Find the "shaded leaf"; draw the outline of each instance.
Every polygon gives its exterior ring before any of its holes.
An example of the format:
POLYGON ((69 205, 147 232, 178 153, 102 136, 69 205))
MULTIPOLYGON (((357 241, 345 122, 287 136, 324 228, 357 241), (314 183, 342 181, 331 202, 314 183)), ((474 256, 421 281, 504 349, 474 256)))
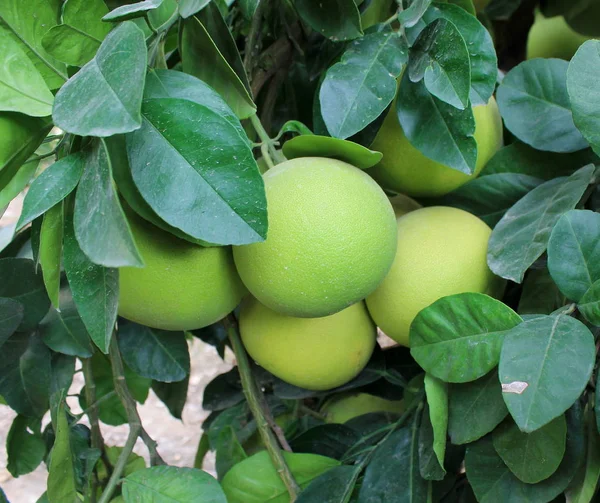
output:
POLYGON ((9 298, 0 298, 0 346, 9 339, 11 335, 15 332, 23 320, 24 312, 24 306, 17 300, 9 298))
POLYGON ((600 326, 600 280, 597 280, 583 296, 578 303, 578 308, 585 318, 591 323, 597 326, 600 326))
POLYGON ((184 380, 171 383, 166 383, 158 381, 153 381, 152 385, 152 389, 158 397, 167 407, 172 416, 178 419, 182 419, 182 413, 186 402, 189 383, 189 375, 184 380))
POLYGON ((6 440, 6 448, 8 460, 7 468, 11 475, 15 478, 29 473, 35 470, 42 461, 46 452, 46 445, 39 431, 40 424, 35 425, 24 416, 18 415, 13 421, 6 440))
POLYGON ((295 437, 291 443, 292 450, 295 452, 300 452, 318 454, 336 459, 342 459, 344 455, 359 439, 355 430, 343 424, 325 424, 313 427, 295 437))
POLYGON ((347 503, 350 499, 356 484, 360 471, 360 467, 350 466, 339 466, 331 469, 313 480, 301 493, 295 503, 311 503, 315 502, 324 503, 347 503))
POLYGON ((527 273, 524 280, 522 293, 519 301, 518 310, 519 314, 523 315, 530 314, 549 314, 565 304, 567 299, 561 293, 550 275, 549 270, 545 267, 541 269, 530 269, 527 273))
POLYGON ((63 206, 61 202, 54 206, 44 214, 42 225, 40 230, 39 261, 42 271, 43 278, 47 294, 55 308, 59 308, 59 298, 63 232, 64 222, 63 206))
POLYGON ((73 454, 71 449, 70 428, 68 423, 65 402, 61 399, 56 415, 54 427, 56 433, 49 466, 48 485, 47 495, 49 503, 78 503, 80 500, 76 490, 75 478, 73 454))
POLYGON ((446 450, 446 442, 449 412, 448 407, 448 399, 447 384, 431 375, 426 373, 424 381, 430 420, 433 431, 433 450, 441 467, 443 468, 446 450))
POLYGON ((361 21, 359 11, 354 0, 335 0, 326 4, 317 0, 296 0, 295 5, 300 17, 312 28, 319 33, 333 41, 337 41, 352 40, 362 35, 361 21))
POLYGON ((587 445, 585 462, 581 464, 580 468, 565 492, 566 499, 570 503, 588 503, 592 501, 600 476, 600 438, 593 419, 593 413, 586 414, 587 445))
POLYGON ((428 404, 424 408, 419 429, 419 444, 418 448, 419 456, 419 468, 421 476, 426 480, 431 480, 442 481, 446 473, 443 464, 440 463, 434 450, 434 432, 430 416, 430 410, 428 404))

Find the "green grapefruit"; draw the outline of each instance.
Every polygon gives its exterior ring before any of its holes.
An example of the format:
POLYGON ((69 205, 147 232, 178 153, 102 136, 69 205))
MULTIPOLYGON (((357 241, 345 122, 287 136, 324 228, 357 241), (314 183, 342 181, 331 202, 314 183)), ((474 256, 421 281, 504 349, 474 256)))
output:
POLYGON ((307 157, 290 160, 271 168, 263 175, 267 197, 269 226, 266 242, 234 247, 235 264, 246 287, 264 305, 283 314, 300 317, 320 317, 335 313, 361 300, 374 290, 386 275, 393 261, 396 247, 396 231, 394 211, 386 195, 373 179, 364 172, 344 162, 332 159, 307 157))
POLYGON ((133 235, 145 264, 143 268, 124 267, 119 270, 119 315, 125 318, 150 327, 167 330, 192 330, 207 326, 221 319, 236 307, 246 291, 235 269, 230 247, 202 247, 177 238, 157 228, 135 215, 128 215, 133 235))
POLYGON ((377 412, 387 412, 399 415, 404 412, 404 404, 402 400, 395 401, 386 399, 365 393, 353 393, 351 394, 338 396, 326 402, 320 410, 325 416, 326 423, 344 423, 351 419, 365 414, 377 412))
POLYGON ((547 18, 543 16, 540 12, 536 12, 535 21, 530 30, 527 42, 527 59, 540 58, 558 58, 566 60, 570 60, 582 44, 591 38, 578 33, 570 27, 562 16, 558 16, 547 18))
POLYGON ((369 311, 376 324, 390 337, 405 346, 409 346, 409 328, 418 312, 440 298, 449 295, 465 292, 477 292, 498 296, 503 292, 504 282, 490 271, 487 264, 487 248, 491 230, 482 220, 463 210, 447 207, 427 207, 410 212, 398 219, 398 247, 394 263, 388 275, 377 289, 366 300, 369 311))
POLYGON ((414 197, 437 197, 452 191, 477 176, 495 153, 502 145, 502 122, 496 101, 493 96, 486 105, 473 107, 476 126, 474 137, 477 143, 478 151, 476 168, 474 175, 467 175, 428 158, 413 146, 403 132, 398 120, 394 103, 370 148, 383 153, 383 159, 368 172, 385 188, 414 197))
POLYGON ((242 304, 239 321, 241 337, 248 353, 257 363, 276 376, 289 383, 309 390, 328 390, 342 385, 354 378, 367 364, 376 343, 376 329, 363 302, 357 303, 335 314, 319 318, 297 318, 278 313, 263 305, 254 298, 247 298, 242 304))

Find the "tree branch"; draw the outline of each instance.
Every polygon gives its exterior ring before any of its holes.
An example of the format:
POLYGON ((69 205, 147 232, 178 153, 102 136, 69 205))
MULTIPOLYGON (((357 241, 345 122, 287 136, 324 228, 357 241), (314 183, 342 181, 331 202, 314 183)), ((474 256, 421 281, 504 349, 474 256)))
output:
POLYGON ((256 421, 261 439, 269 454, 277 472, 288 490, 291 502, 295 501, 300 491, 299 487, 287 464, 273 432, 270 428, 261 404, 262 393, 256 384, 252 374, 249 360, 240 338, 237 321, 234 315, 230 314, 222 321, 228 334, 238 364, 238 368, 244 393, 250 409, 256 421))

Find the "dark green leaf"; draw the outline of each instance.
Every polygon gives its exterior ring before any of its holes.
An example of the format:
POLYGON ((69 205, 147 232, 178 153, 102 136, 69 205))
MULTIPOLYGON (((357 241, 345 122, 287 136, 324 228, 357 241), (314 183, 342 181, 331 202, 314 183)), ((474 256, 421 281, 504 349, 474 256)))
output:
POLYGON ((222 479, 225 474, 236 464, 242 461, 248 457, 237 437, 235 430, 231 426, 221 429, 216 448, 215 466, 218 478, 222 479))
POLYGON ((32 116, 43 117, 51 114, 54 97, 41 75, 18 42, 13 39, 9 33, 0 29, 0 110, 20 112, 32 116))
POLYGON ((590 82, 595 81, 600 73, 600 41, 586 41, 579 49, 569 64, 567 75, 567 88, 575 124, 581 133, 590 144, 596 153, 600 153, 600 135, 599 131, 600 119, 600 107, 599 103, 600 95, 594 86, 590 86, 590 82))
POLYGON ((172 416, 178 419, 182 419, 182 413, 186 402, 189 383, 189 376, 182 381, 171 383, 166 383, 158 381, 153 381, 152 385, 152 389, 160 400, 165 404, 172 416))
POLYGON ((444 18, 440 18, 435 20, 422 30, 411 50, 411 57, 409 67, 409 76, 412 82, 418 82, 424 79, 425 86, 432 95, 456 108, 463 110, 469 105, 469 97, 471 84, 470 67, 470 60, 466 42, 457 28, 453 23, 444 18))
POLYGON ((7 33, 16 41, 34 64, 50 89, 58 89, 67 78, 65 65, 51 57, 43 48, 42 41, 45 32, 57 24, 58 4, 53 5, 46 0, 31 0, 26 3, 16 0, 3 0, 0 5, 0 31, 7 33))
POLYGON ((522 321, 516 313, 501 302, 481 293, 464 293, 441 298, 421 311, 412 323, 410 331, 410 340, 411 354, 415 359, 427 372, 444 381, 457 383, 473 381, 486 374, 498 364, 503 341, 506 333, 522 321))
POLYGON ((425 390, 427 399, 430 422, 433 430, 433 450, 440 465, 443 469, 445 456, 449 413, 448 406, 448 397, 447 384, 427 373, 424 378, 425 390))
POLYGON ((558 468, 565 454, 567 427, 565 418, 562 414, 546 425, 531 433, 522 433, 514 422, 506 421, 492 433, 492 437, 495 450, 516 477, 524 483, 535 484, 550 477, 558 468))
POLYGON ((333 41, 337 41, 352 40, 362 35, 361 21, 359 11, 354 0, 335 0, 325 3, 318 0, 296 0, 295 5, 298 12, 303 20, 312 28, 319 33, 333 41))
POLYGON ((120 327, 118 334, 119 346, 124 360, 133 371, 142 376, 163 382, 183 381, 190 371, 190 358, 187 343, 184 332, 171 332, 155 329, 132 323, 128 323, 120 327))
POLYGON ((239 118, 248 118, 256 112, 256 107, 246 87, 214 42, 206 28, 197 18, 193 17, 184 20, 181 42, 181 54, 183 65, 183 71, 202 80, 216 90, 225 100, 239 118))
POLYGON ((11 179, 5 184, 3 188, 0 188, 0 208, 4 208, 8 206, 12 200, 18 196, 30 183, 40 163, 36 161, 32 161, 21 166, 11 179))
POLYGON ((377 448, 368 466, 359 493, 357 503, 383 502, 410 503, 423 503, 427 502, 428 482, 421 478, 418 465, 418 431, 416 419, 412 425, 393 432, 386 441, 377 448))
POLYGON ((503 173, 516 173, 530 176, 544 180, 549 180, 561 176, 568 176, 581 167, 589 164, 598 162, 598 158, 590 148, 572 153, 561 154, 536 150, 526 144, 516 141, 515 142, 499 150, 485 167, 480 176, 481 177, 488 175, 503 173))
POLYGON ((506 126, 518 139, 537 149, 555 152, 572 152, 586 148, 588 144, 574 124, 569 97, 567 93, 567 74, 568 62, 557 59, 537 58, 522 63, 511 70, 504 78, 497 91, 497 101, 506 126))
POLYGON ((113 10, 102 18, 105 21, 119 22, 145 16, 148 12, 156 9, 161 6, 164 0, 144 0, 136 3, 124 5, 113 10))
POLYGON ((529 192, 542 183, 542 180, 527 175, 515 173, 500 173, 479 177, 469 181, 457 189, 436 201, 436 204, 456 207, 469 212, 479 217, 491 227, 494 227, 508 209, 529 192))
POLYGON ((282 150, 286 158, 291 159, 299 157, 325 157, 337 159, 348 163, 361 169, 367 169, 373 166, 379 162, 383 156, 380 152, 374 151, 351 141, 324 136, 312 135, 301 135, 285 142, 282 150))
POLYGON ((11 475, 15 478, 29 473, 36 469, 42 461, 46 452, 46 445, 39 431, 39 423, 35 426, 24 416, 18 415, 14 420, 8 433, 6 441, 6 448, 8 460, 7 468, 11 475))
POLYGON ((212 0, 179 0, 179 12, 182 18, 187 18, 193 15, 208 5, 212 0))
POLYGON ((342 459, 343 455, 360 439, 354 429, 342 424, 324 424, 309 429, 293 439, 291 445, 293 452, 300 452, 318 454, 336 459, 342 459))
POLYGON ((177 98, 162 98, 144 100, 144 119, 141 129, 127 136, 127 148, 133 178, 140 193, 162 219, 198 239, 217 244, 245 244, 264 240, 267 233, 266 205, 263 182, 246 139, 240 135, 238 128, 212 107, 177 98), (178 194, 174 200, 169 194, 178 194))
POLYGON ((80 500, 76 490, 73 454, 71 448, 70 429, 67 417, 65 401, 61 400, 56 416, 56 423, 54 427, 56 435, 52 450, 50 463, 48 469, 49 473, 48 478, 48 490, 47 494, 49 503, 79 503, 80 500))
POLYGON ((405 135, 413 146, 426 156, 447 166, 467 174, 472 174, 475 169, 477 154, 477 146, 474 138, 475 122, 471 106, 461 111, 431 95, 425 86, 425 82, 414 83, 410 81, 408 73, 406 71, 400 85, 396 107, 399 122, 405 135), (431 142, 431 138, 436 138, 435 142, 431 142))
POLYGON ((42 225, 40 231, 40 239, 38 261, 41 267, 43 278, 47 293, 54 307, 59 308, 60 275, 61 270, 62 244, 64 221, 63 205, 62 202, 54 206, 44 214, 42 225))
POLYGON ((332 136, 343 139, 349 137, 363 129, 380 115, 392 101, 396 93, 396 79, 400 74, 407 60, 408 47, 398 32, 382 32, 369 34, 351 43, 342 56, 341 60, 328 70, 320 88, 319 95, 322 116, 329 132, 332 136))
MULTIPOLYGON (((440 463, 434 450, 434 435, 433 426, 430 417, 430 410, 428 405, 426 405, 423 412, 419 429, 419 444, 418 448, 419 454, 419 469, 421 476, 426 480, 435 480, 439 481, 443 480, 446 473, 443 464, 440 463)), ((445 449, 445 441, 444 446, 445 449)))
POLYGON ((360 467, 350 466, 338 466, 326 472, 315 479, 302 491, 295 503, 347 503, 351 496, 355 487, 360 471, 360 467))
POLYGON ((81 67, 90 61, 95 55, 103 40, 111 30, 111 26, 102 22, 102 17, 107 14, 108 10, 103 0, 69 0, 64 6, 62 13, 62 24, 53 27, 42 37, 42 44, 45 50, 56 59, 69 65, 81 67))
POLYGON ((588 328, 578 320, 565 315, 544 316, 524 322, 510 331, 505 338, 499 365, 499 376, 503 389, 503 397, 512 416, 521 430, 527 433, 535 431, 563 413, 572 405, 586 387, 594 365, 595 355, 594 339, 588 328))
POLYGON ((565 489, 573 477, 585 454, 585 448, 582 415, 579 407, 574 407, 567 415, 568 428, 566 453, 557 471, 549 479, 537 484, 525 484, 512 474, 495 450, 490 436, 484 438, 468 447, 465 459, 467 477, 477 497, 478 503, 546 503, 551 501, 565 489))
POLYGON ((141 125, 141 105, 147 61, 147 51, 143 32, 132 22, 124 22, 110 33, 104 40, 94 58, 88 63, 60 89, 55 99, 53 117, 55 125, 68 132, 83 136, 106 137, 139 129, 141 125))
POLYGON ((600 477, 600 437, 596 428, 591 409, 586 416, 587 445, 585 462, 581 464, 580 468, 565 492, 568 503, 588 503, 592 501, 600 477))
POLYGON ((248 20, 252 20, 252 19, 260 1, 261 0, 239 0, 239 6, 241 11, 244 17, 248 20))
POLYGON ((68 356, 60 353, 53 353, 51 363, 51 375, 50 392, 51 396, 57 392, 64 391, 66 392, 70 387, 72 383, 75 370, 75 357, 68 356))
POLYGON ((449 413, 448 432, 453 444, 465 444, 477 440, 491 431, 507 416, 508 412, 502 396, 502 389, 498 377, 498 370, 493 370, 485 376, 470 383, 450 385, 449 413))
POLYGON ((82 250, 93 263, 109 268, 129 266, 142 267, 143 262, 133 238, 132 234, 118 199, 117 193, 113 184, 111 161, 103 141, 98 141, 92 151, 87 153, 85 160, 86 166, 77 189, 73 219, 76 238, 82 250))
POLYGON ((476 17, 457 5, 437 3, 427 10, 423 19, 429 23, 438 18, 446 19, 454 24, 464 39, 469 53, 471 76, 470 102, 473 106, 487 104, 495 89, 497 70, 497 59, 493 41, 489 31, 479 21, 476 17))
POLYGON ((73 227, 71 215, 67 214, 64 232, 64 266, 72 292, 74 302, 90 336, 101 351, 107 353, 110 339, 116 322, 118 303, 118 269, 108 269, 92 263, 81 249, 77 241, 73 227))
POLYGON ((18 330, 23 331, 32 330, 47 313, 50 305, 50 302, 46 294, 41 272, 36 273, 34 261, 24 258, 5 258, 0 260, 0 297, 4 297, 11 298, 21 303, 24 309, 23 318, 18 330))
POLYGON ((523 285, 523 290, 519 302, 518 311, 520 315, 535 314, 549 314, 565 304, 567 299, 561 294, 549 273, 548 269, 544 267, 541 269, 530 269, 525 278, 523 285))
POLYGON ((27 193, 23 203, 23 210, 19 219, 18 228, 22 228, 36 218, 41 215, 61 201, 74 190, 80 179, 84 169, 85 163, 84 156, 79 153, 75 153, 64 158, 54 163, 40 174, 32 183, 27 193))
POLYGON ((432 2, 432 0, 413 0, 408 4, 408 8, 403 10, 398 13, 398 19, 401 24, 405 27, 411 27, 417 24, 424 14, 432 2))
MULTIPOLYGON (((270 459, 267 451, 261 451, 234 466, 225 476, 222 481, 222 486, 227 498, 227 503, 263 503, 270 500, 276 502, 277 500, 286 501, 289 497, 285 486, 270 459)), ((339 462, 333 459, 313 454, 283 452, 284 457, 291 471, 300 487, 304 487, 321 474, 339 465, 339 462)))
POLYGON ((600 326, 600 280, 597 280, 583 296, 578 303, 578 308, 580 311, 589 322, 597 326, 600 326))
POLYGON ((51 309, 39 326, 40 334, 45 344, 54 351, 68 355, 77 356, 81 358, 90 357, 93 353, 94 349, 89 335, 75 307, 69 290, 65 289, 61 292, 60 309, 51 309))
POLYGON ((569 177, 551 180, 535 188, 509 209, 494 229, 488 245, 488 265, 495 274, 518 283, 522 281, 525 272, 546 249, 552 229, 562 214, 574 208, 584 193, 594 174, 594 166, 589 165, 580 169, 569 177))
POLYGON ((591 287, 594 282, 600 280, 600 214, 587 210, 571 210, 564 214, 558 221, 552 231, 548 244, 548 268, 553 279, 564 295, 571 300, 578 302, 591 287))
POLYGON ((0 347, 13 334, 22 322, 24 314, 24 306, 17 300, 9 298, 0 298, 0 347))
POLYGON ((202 405, 204 409, 214 411, 223 410, 238 404, 245 398, 241 386, 239 373, 236 367, 223 374, 216 376, 206 387, 203 394, 203 401, 202 405))

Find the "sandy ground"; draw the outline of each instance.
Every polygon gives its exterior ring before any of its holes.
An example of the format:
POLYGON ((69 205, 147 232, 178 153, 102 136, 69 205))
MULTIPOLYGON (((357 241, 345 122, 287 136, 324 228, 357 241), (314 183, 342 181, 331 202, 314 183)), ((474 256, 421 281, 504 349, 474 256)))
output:
MULTIPOLYGON (((201 432, 202 423, 208 414, 202 407, 202 397, 204 388, 217 374, 225 372, 231 368, 231 364, 223 362, 213 348, 196 339, 190 347, 191 363, 191 374, 187 402, 183 412, 182 421, 173 418, 164 405, 151 391, 146 403, 140 406, 139 410, 142 421, 149 434, 158 441, 160 454, 168 464, 179 466, 192 466, 201 432)), ((47 473, 46 468, 43 464, 33 473, 13 479, 6 468, 7 461, 5 447, 6 437, 15 414, 11 409, 5 406, 0 406, 0 485, 11 503, 34 503, 45 490, 47 473)), ((100 424, 107 445, 123 445, 128 433, 127 425, 116 427, 100 424)), ((20 214, 21 198, 13 202, 0 221, 0 226, 14 223, 20 214)), ((83 384, 79 372, 69 394, 78 392, 83 384)), ((134 451, 148 459, 147 451, 139 439, 134 451)), ((212 473, 214 467, 214 458, 208 455, 203 468, 212 473)), ((68 402, 75 414, 81 411, 75 398, 69 398, 68 402)), ((44 424, 50 421, 46 416, 44 424)))

